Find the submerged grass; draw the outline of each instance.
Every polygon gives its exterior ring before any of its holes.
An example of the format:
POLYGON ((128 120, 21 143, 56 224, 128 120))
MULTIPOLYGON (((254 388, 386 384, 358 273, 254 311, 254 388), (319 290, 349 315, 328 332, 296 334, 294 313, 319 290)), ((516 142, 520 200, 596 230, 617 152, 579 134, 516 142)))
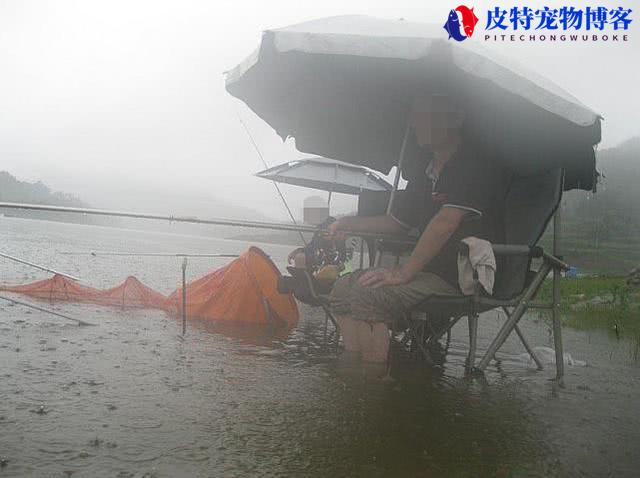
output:
MULTIPOLYGON (((619 338, 624 336, 640 342, 640 289, 627 285, 624 278, 618 277, 581 277, 579 278, 562 278, 560 283, 561 293, 561 311, 564 325, 580 330, 602 329, 619 338)), ((548 301, 552 299, 552 280, 547 280, 543 285, 538 296, 539 300, 548 301)))

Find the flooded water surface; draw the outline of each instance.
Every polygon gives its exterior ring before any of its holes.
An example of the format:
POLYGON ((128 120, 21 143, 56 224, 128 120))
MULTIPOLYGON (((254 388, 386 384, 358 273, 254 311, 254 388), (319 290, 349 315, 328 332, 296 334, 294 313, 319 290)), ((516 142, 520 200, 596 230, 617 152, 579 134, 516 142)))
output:
MULTIPOLYGON (((323 341, 324 317, 320 312, 301 305, 301 323, 287 336, 222 328, 202 323, 189 323, 183 340, 178 320, 159 311, 125 310, 82 304, 39 304, 99 325, 81 328, 59 318, 1 302, 0 315, 0 476, 68 477, 347 476, 388 477, 637 476, 640 468, 639 366, 634 341, 617 340, 605 332, 578 332, 565 328, 565 349, 575 361, 568 367, 564 389, 555 385, 553 364, 540 373, 529 366, 520 344, 511 337, 482 378, 464 378, 467 330, 463 322, 455 326, 450 344, 443 344, 440 367, 431 367, 399 350, 394 355, 391 378, 384 378, 384 370, 338 352, 323 341)), ((180 279, 180 259, 164 257, 97 257, 59 254, 66 251, 112 251, 240 253, 247 247, 245 243, 200 237, 0 218, 1 250, 76 275, 92 286, 109 287, 132 275, 164 293, 174 290, 180 279)), ((47 277, 44 273, 0 258, 0 282, 21 283, 47 277)), ((521 324, 532 345, 551 347, 548 325, 532 315, 521 324)), ((480 318, 479 348, 481 354, 505 317, 491 311, 480 318)), ((195 278, 224 264, 229 259, 197 258, 189 260, 188 277, 195 278)), ((283 265, 288 246, 263 245, 277 264, 283 265)))

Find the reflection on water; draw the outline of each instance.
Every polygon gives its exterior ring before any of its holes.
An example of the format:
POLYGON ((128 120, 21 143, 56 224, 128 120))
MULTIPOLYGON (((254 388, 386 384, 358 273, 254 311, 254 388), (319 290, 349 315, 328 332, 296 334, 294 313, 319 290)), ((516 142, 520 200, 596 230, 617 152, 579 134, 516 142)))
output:
MULTIPOLYGON (((640 435, 637 413, 638 367, 624 348, 616 346, 606 334, 565 331, 565 346, 574 358, 587 361, 587 367, 569 367, 564 390, 549 382, 553 369, 537 373, 522 360, 520 344, 510 338, 484 380, 465 378, 466 332, 464 323, 457 324, 447 351, 440 351, 440 367, 430 367, 399 350, 394 356, 390 379, 382 368, 365 364, 324 344, 324 316, 303 305, 300 325, 289 335, 267 330, 232 329, 208 323, 190 322, 183 340, 179 321, 156 311, 110 309, 84 304, 54 304, 56 310, 101 324, 97 327, 79 327, 16 306, 0 305, 0 457, 7 460, 0 476, 487 476, 635 476, 640 460, 635 451, 640 435)), ((173 290, 180 276, 179 259, 121 260, 55 256, 55 250, 78 249, 239 252, 247 245, 235 242, 161 234, 134 233, 90 227, 1 219, 0 234, 8 250, 89 279, 90 284, 103 288, 133 273, 152 286, 164 291, 173 290)), ((45 275, 2 261, 1 281, 21 282, 45 275)), ((534 345, 551 345, 545 322, 528 319, 521 325, 534 345)), ((504 319, 491 312, 482 316, 479 346, 481 352, 504 319)), ((223 260, 190 260, 189 271, 192 278, 222 264, 223 260)), ((287 247, 264 246, 277 261, 286 257, 287 247)))

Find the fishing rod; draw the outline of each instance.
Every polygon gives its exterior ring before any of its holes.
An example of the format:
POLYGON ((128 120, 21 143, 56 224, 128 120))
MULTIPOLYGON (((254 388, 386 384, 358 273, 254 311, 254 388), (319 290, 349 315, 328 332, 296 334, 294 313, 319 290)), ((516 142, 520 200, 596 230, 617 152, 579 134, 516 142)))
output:
MULTIPOLYGON (((317 227, 308 225, 271 222, 248 221, 220 218, 201 219, 193 216, 178 216, 148 213, 139 213, 128 211, 119 211, 99 209, 58 206, 36 204, 5 202, 0 202, 0 208, 31 210, 39 211, 60 212, 78 214, 155 220, 184 223, 238 227, 261 229, 314 233, 318 231, 317 227)), ((369 239, 377 239, 397 243, 415 244, 417 238, 385 234, 344 230, 339 232, 346 236, 354 236, 369 239)))
POLYGON ((1 257, 38 269, 65 277, 70 279, 74 281, 80 281, 80 279, 71 275, 52 269, 21 259, 4 253, 0 252, 0 257, 1 257))
MULTIPOLYGON (((242 119, 238 111, 236 109, 236 113, 240 122, 249 138, 254 148, 262 162, 265 168, 265 169, 270 168, 261 152, 251 134, 248 128, 242 119)), ((276 181, 272 181, 272 182, 284 205, 290 217, 293 224, 297 225, 295 218, 280 188, 276 181)), ((298 231, 300 237, 304 245, 308 245, 302 233, 303 232, 298 231)))
POLYGON ((78 319, 38 306, 17 300, 15 299, 0 295, 0 299, 16 304, 32 309, 43 312, 69 320, 75 322, 79 325, 88 326, 95 326, 96 324, 91 323, 78 319))
POLYGON ((80 255, 103 256, 134 256, 157 257, 181 257, 188 258, 186 257, 207 258, 236 258, 240 256, 237 254, 220 254, 198 253, 148 253, 126 252, 104 251, 74 252, 72 251, 64 251, 58 253, 62 255, 80 255))

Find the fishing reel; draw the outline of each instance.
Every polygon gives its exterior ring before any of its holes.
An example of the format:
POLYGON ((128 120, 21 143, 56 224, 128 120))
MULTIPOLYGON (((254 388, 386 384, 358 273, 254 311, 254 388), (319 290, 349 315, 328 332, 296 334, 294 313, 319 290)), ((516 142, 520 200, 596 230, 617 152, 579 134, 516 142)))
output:
POLYGON ((353 254, 353 247, 348 247, 344 237, 330 236, 327 232, 328 226, 336 220, 330 217, 320 225, 307 245, 292 251, 289 257, 289 264, 294 265, 287 268, 291 276, 282 276, 278 283, 278 290, 282 293, 293 293, 299 301, 316 306, 325 304, 318 298, 318 294, 328 294, 339 276, 351 270, 351 262, 353 254))
POLYGON ((294 250, 290 256, 290 262, 293 257, 297 267, 303 267, 317 278, 336 279, 352 259, 353 249, 347 247, 346 240, 342 237, 331 236, 327 234, 327 229, 331 223, 335 222, 335 218, 329 217, 323 223, 319 225, 310 242, 304 247, 294 250), (299 263, 302 255, 304 255, 304 264, 299 263))
POLYGON ((310 242, 304 249, 308 268, 314 272, 317 272, 326 266, 337 266, 341 268, 348 259, 347 254, 346 242, 344 238, 330 237, 326 231, 331 223, 335 222, 335 218, 329 216, 323 223, 319 225, 310 242))

